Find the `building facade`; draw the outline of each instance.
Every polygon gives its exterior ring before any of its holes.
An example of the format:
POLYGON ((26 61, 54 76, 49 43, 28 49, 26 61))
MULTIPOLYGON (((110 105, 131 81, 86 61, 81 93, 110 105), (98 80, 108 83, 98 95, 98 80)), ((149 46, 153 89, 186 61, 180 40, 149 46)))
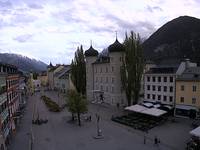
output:
POLYGON ((4 146, 2 147, 5 147, 5 145, 8 141, 8 137, 10 132, 10 126, 9 111, 7 97, 6 80, 6 73, 2 73, 1 71, 0 76, 0 127, 1 131, 0 138, 0 144, 4 146))
POLYGON ((41 86, 47 86, 48 81, 47 72, 45 71, 40 73, 39 74, 37 78, 37 79, 41 81, 41 86))
POLYGON ((188 67, 193 67, 197 65, 194 63, 192 63, 187 59, 182 62, 178 64, 171 65, 165 66, 167 65, 158 65, 153 67, 148 71, 144 74, 144 101, 169 105, 173 107, 175 107, 176 86, 176 77, 182 74, 188 67))
POLYGON ((125 47, 116 39, 116 41, 108 47, 108 53, 105 57, 105 55, 99 55, 97 50, 95 50, 92 46, 87 50, 85 51, 86 63, 86 90, 87 100, 91 102, 95 102, 102 101, 105 103, 113 105, 119 105, 121 106, 126 105, 126 100, 125 93, 122 89, 120 70, 122 65, 122 60, 124 56, 125 47))
POLYGON ((55 89, 61 92, 66 93, 68 89, 69 91, 70 87, 70 80, 69 76, 70 72, 70 66, 67 65, 59 71, 54 74, 54 77, 55 89))
POLYGON ((9 141, 12 131, 15 130, 16 112, 18 111, 19 107, 19 98, 18 93, 19 77, 17 67, 11 65, 5 64, 0 64, 0 125, 1 129, 0 136, 0 140, 4 139, 2 140, 4 141, 0 141, 1 145, 1 147, 4 147, 5 149, 5 145, 9 144, 9 141))
POLYGON ((19 110, 19 91, 18 93, 19 89, 19 75, 17 74, 8 74, 7 79, 7 94, 9 110, 9 114, 11 126, 12 131, 15 132, 16 128, 16 126, 18 123, 19 118, 17 114, 19 110))
POLYGON ((159 67, 155 68, 151 68, 148 72, 145 73, 145 87, 144 85, 145 91, 144 101, 156 102, 164 104, 174 105, 175 93, 175 84, 176 72, 177 68, 169 67, 159 67))
POLYGON ((182 75, 178 76, 176 80, 176 110, 175 112, 177 116, 183 116, 188 117, 195 118, 197 114, 198 111, 199 113, 200 105, 200 67, 189 67, 184 71, 182 75))

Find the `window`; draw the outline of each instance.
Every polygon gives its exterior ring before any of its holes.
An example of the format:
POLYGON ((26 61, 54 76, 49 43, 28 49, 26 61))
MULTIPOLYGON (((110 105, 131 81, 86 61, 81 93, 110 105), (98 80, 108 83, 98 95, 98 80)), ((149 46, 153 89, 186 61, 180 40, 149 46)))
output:
POLYGON ((184 97, 180 97, 180 102, 183 103, 184 103, 184 97))
POLYGON ((103 86, 101 84, 101 91, 103 91, 103 86))
POLYGON ((113 72, 114 72, 114 68, 113 65, 111 69, 112 71, 113 72))
POLYGON ((106 74, 108 71, 108 67, 106 67, 106 74))
POLYGON ((158 99, 160 102, 161 99, 161 95, 158 95, 158 99))
POLYGON ((164 82, 167 82, 167 77, 164 77, 164 82))
POLYGON ((173 92, 173 88, 174 87, 170 86, 170 92, 173 92))
POLYGON ((167 96, 163 96, 163 101, 167 101, 167 96))
POLYGON ((102 73, 102 68, 100 68, 100 73, 102 73))
POLYGON ((196 104, 196 98, 192 98, 192 104, 196 104))
POLYGON ((161 77, 158 77, 158 82, 161 82, 161 77))
POLYGON ((112 83, 114 83, 114 78, 112 76, 112 83))
POLYGON ((147 94, 147 98, 150 99, 150 94, 147 94))
POLYGON ((102 84, 103 77, 101 77, 101 81, 100 81, 102 84))
POLYGON ((155 99, 155 95, 153 93, 152 98, 154 101, 155 99))
POLYGON ((147 90, 150 90, 150 85, 147 85, 147 90))
POLYGON ((153 84, 152 89, 153 87, 153 91, 155 91, 155 86, 153 84))
POLYGON ((106 92, 108 92, 108 86, 106 86, 106 92))
POLYGON ((111 92, 114 93, 114 88, 113 86, 111 92))
POLYGON ((155 77, 153 77, 153 82, 155 82, 155 77))
POLYGON ((173 77, 170 77, 170 82, 173 82, 173 77))
POLYGON ((194 93, 196 90, 196 86, 193 86, 192 88, 194 93))
POLYGON ((106 83, 108 83, 108 77, 106 77, 106 83))
POLYGON ((167 86, 164 86, 164 92, 167 92, 167 86))
POLYGON ((150 77, 148 75, 147 80, 149 83, 150 81, 150 77))
POLYGON ((161 91, 161 86, 158 86, 158 91, 161 91))
POLYGON ((184 91, 184 85, 181 85, 181 91, 184 91))
POLYGON ((171 95, 169 98, 170 103, 171 102, 173 101, 173 97, 171 95))

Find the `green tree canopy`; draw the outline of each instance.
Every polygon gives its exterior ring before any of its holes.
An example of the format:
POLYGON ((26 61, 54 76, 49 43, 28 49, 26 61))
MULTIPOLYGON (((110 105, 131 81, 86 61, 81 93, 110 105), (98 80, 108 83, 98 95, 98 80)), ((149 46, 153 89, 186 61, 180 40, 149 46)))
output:
POLYGON ((33 75, 33 79, 36 80, 37 80, 38 74, 39 73, 34 72, 33 75))
POLYGON ((79 94, 80 93, 84 95, 86 92, 86 67, 85 58, 82 46, 81 44, 80 49, 78 46, 76 53, 75 51, 75 56, 73 61, 72 59, 71 67, 71 71, 72 75, 71 77, 74 84, 79 94))
POLYGON ((77 114, 79 125, 81 125, 81 122, 80 117, 81 113, 83 113, 87 112, 88 108, 87 110, 87 103, 86 101, 81 94, 80 94, 74 90, 69 90, 67 93, 67 97, 68 97, 67 101, 67 105, 68 111, 72 113, 73 114, 77 114))
POLYGON ((125 49, 125 53, 123 58, 123 64, 121 68, 121 76, 122 86, 126 93, 127 101, 128 101, 128 105, 135 104, 138 102, 140 89, 141 85, 141 81, 143 70, 144 62, 143 57, 143 53, 141 44, 141 40, 139 34, 136 35, 132 30, 129 36, 126 33, 126 37, 124 43, 125 49))

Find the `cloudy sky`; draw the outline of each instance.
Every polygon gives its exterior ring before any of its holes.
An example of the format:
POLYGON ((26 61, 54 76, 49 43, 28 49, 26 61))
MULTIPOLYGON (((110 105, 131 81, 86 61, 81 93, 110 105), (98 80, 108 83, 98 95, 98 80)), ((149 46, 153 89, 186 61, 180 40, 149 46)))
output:
POLYGON ((70 63, 75 51, 80 44, 82 44, 85 51, 90 46, 90 42, 92 39, 93 47, 99 51, 107 47, 115 41, 115 33, 117 30, 119 41, 123 42, 124 32, 132 30, 139 33, 143 37, 147 37, 166 22, 179 16, 187 15, 200 18, 200 0, 0 0, 0 52, 7 52, 16 53, 41 60, 48 64, 50 60, 53 64, 60 63, 70 63))

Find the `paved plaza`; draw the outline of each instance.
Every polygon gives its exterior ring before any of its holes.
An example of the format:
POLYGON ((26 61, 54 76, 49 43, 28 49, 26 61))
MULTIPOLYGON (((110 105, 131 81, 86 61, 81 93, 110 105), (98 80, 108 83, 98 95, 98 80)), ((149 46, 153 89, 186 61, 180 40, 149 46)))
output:
MULTIPOLYGON (((93 104, 89 104, 89 111, 88 113, 92 115, 92 121, 90 122, 82 121, 82 126, 80 127, 76 124, 69 122, 71 115, 66 109, 59 113, 49 112, 43 102, 40 98, 41 94, 39 91, 32 96, 29 96, 27 108, 25 113, 17 129, 16 134, 12 136, 11 143, 8 150, 30 150, 31 131, 33 135, 33 150, 104 150, 158 150, 182 150, 186 147, 186 142, 190 139, 189 132, 192 128, 190 126, 192 121, 188 119, 176 119, 175 124, 169 121, 162 125, 154 128, 149 131, 148 134, 117 123, 110 120, 112 115, 120 115, 122 112, 115 107, 108 106, 104 105, 101 106, 93 104), (100 125, 104 138, 102 139, 96 139, 92 138, 96 135, 96 120, 95 115, 96 113, 100 114, 101 118, 100 125), (40 125, 32 125, 33 112, 38 113, 40 118, 44 119, 48 118, 48 123, 40 125), (154 145, 154 137, 156 136, 160 139, 161 143, 157 146, 154 145), (147 137, 145 145, 144 143, 144 135, 147 137)), ((45 94, 50 97, 54 100, 61 105, 64 104, 64 99, 61 94, 59 96, 56 92, 46 91, 45 94)))

